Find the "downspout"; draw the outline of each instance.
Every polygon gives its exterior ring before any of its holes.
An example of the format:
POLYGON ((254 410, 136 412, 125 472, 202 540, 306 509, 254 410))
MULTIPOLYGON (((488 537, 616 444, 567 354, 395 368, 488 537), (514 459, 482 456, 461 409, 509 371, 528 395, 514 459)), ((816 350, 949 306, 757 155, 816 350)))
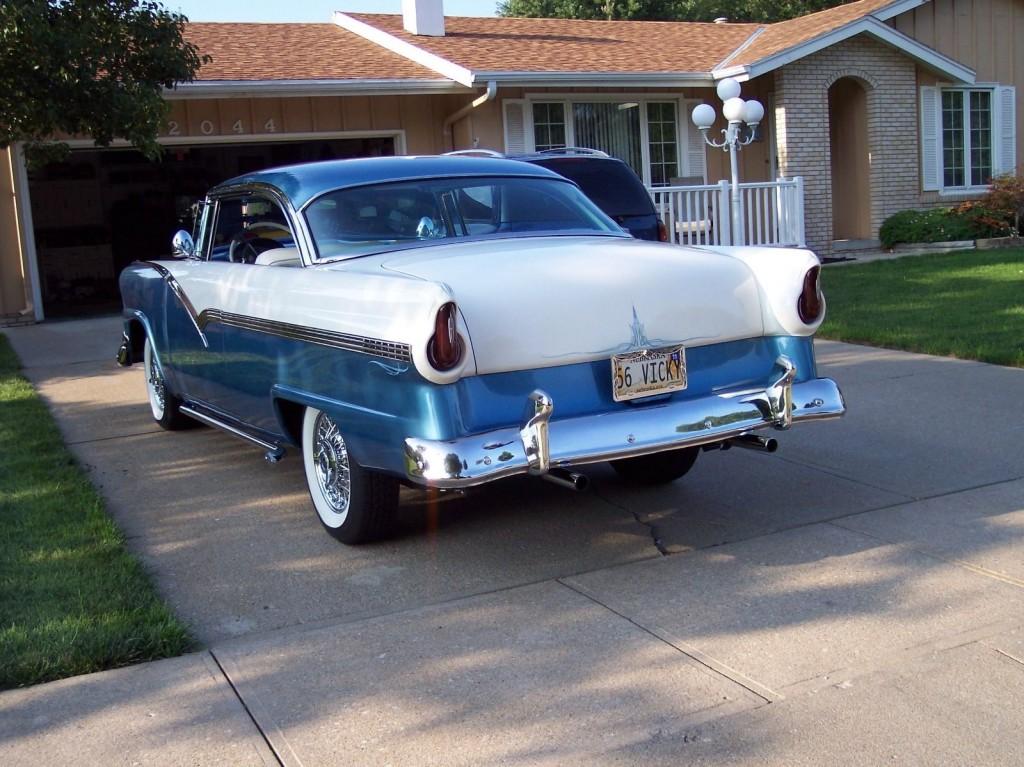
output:
POLYGON ((443 130, 444 142, 450 149, 455 150, 452 132, 452 128, 453 124, 469 114, 475 109, 484 104, 495 99, 497 94, 498 86, 496 81, 492 80, 487 82, 486 92, 444 119, 443 124, 443 130))

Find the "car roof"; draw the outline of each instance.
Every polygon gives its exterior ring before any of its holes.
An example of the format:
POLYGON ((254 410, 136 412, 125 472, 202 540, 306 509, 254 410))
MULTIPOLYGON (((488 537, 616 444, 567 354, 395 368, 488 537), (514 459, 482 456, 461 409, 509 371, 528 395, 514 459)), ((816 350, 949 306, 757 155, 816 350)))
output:
POLYGON ((264 184, 272 186, 284 194, 296 209, 303 207, 308 201, 328 191, 376 183, 431 178, 489 176, 513 176, 546 178, 565 181, 560 175, 540 166, 511 160, 471 156, 394 156, 317 162, 278 167, 249 173, 231 179, 215 186, 210 193, 215 195, 229 192, 235 187, 251 184, 264 184))

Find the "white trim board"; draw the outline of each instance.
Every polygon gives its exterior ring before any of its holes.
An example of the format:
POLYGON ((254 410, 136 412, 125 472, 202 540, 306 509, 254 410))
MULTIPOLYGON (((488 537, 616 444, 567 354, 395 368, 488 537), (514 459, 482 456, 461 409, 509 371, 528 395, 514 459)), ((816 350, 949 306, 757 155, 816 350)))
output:
POLYGON ((31 296, 34 319, 39 323, 45 318, 41 292, 41 286, 32 212, 27 168, 23 142, 11 146, 12 173, 15 181, 17 213, 23 237, 22 242, 23 249, 22 258, 27 268, 24 277, 29 283, 26 287, 26 294, 31 296))
POLYGON ((897 0, 886 7, 875 10, 871 15, 880 20, 885 21, 917 8, 931 0, 897 0))
MULTIPOLYGON (((956 82, 971 84, 975 82, 975 71, 899 32, 878 19, 869 15, 804 43, 742 67, 748 78, 753 78, 774 70, 850 38, 863 33, 895 48, 922 65, 956 82)), ((716 80, 731 76, 736 78, 736 70, 741 67, 733 67, 726 70, 716 70, 713 74, 716 80)))
POLYGON ((456 82, 468 87, 473 87, 475 79, 474 73, 468 69, 402 40, 385 31, 370 25, 337 10, 333 15, 333 23, 388 50, 438 73, 456 82))

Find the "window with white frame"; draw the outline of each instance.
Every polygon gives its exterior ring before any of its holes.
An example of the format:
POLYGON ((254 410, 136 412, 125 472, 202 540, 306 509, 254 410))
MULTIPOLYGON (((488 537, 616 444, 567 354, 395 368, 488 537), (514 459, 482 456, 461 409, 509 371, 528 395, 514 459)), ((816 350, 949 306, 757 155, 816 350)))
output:
POLYGON ((567 146, 564 106, 560 101, 550 103, 535 103, 533 111, 535 151, 543 151, 567 146))
POLYGON ((704 176, 703 141, 697 152, 685 153, 689 138, 686 132, 688 121, 681 125, 679 117, 681 105, 677 99, 645 99, 584 97, 579 99, 550 101, 538 99, 529 102, 532 124, 526 124, 526 148, 540 151, 568 146, 575 146, 601 150, 628 163, 646 184, 654 186, 670 185, 673 179, 682 176, 704 176))
POLYGON ((651 182, 652 186, 669 186, 673 177, 679 177, 677 124, 675 104, 666 102, 648 102, 647 107, 648 140, 651 182))
POLYGON ((991 183, 993 176, 1016 171, 1015 87, 998 84, 978 84, 972 87, 937 85, 920 87, 921 172, 923 189, 955 194, 983 189, 991 183))
POLYGON ((946 89, 942 92, 942 131, 943 187, 983 186, 990 183, 992 175, 992 90, 974 90, 946 89))

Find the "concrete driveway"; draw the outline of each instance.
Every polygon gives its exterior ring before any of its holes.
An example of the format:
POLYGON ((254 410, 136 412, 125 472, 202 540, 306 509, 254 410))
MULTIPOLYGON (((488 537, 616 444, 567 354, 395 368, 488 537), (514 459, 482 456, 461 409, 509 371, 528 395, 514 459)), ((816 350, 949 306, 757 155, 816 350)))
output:
POLYGON ((0 760, 19 764, 71 755, 101 764, 114 756, 128 763, 450 764, 849 764, 906 763, 1021 764, 1024 758, 1024 499, 1024 371, 826 342, 818 344, 822 372, 840 381, 851 410, 846 420, 802 427, 780 437, 780 452, 771 456, 737 450, 704 454, 691 475, 668 487, 640 491, 621 484, 605 466, 592 470, 593 491, 578 495, 536 480, 511 481, 437 504, 411 491, 404 496, 399 535, 385 543, 346 549, 322 532, 310 506, 297 456, 270 467, 258 451, 211 429, 163 433, 149 420, 140 368, 115 367, 118 320, 106 318, 7 331, 27 370, 166 598, 208 649, 202 654, 0 694, 0 760))

